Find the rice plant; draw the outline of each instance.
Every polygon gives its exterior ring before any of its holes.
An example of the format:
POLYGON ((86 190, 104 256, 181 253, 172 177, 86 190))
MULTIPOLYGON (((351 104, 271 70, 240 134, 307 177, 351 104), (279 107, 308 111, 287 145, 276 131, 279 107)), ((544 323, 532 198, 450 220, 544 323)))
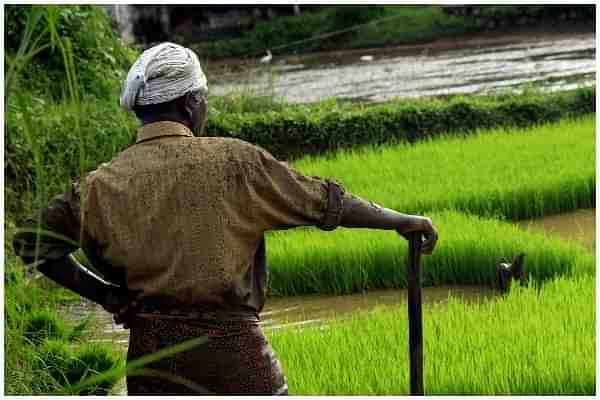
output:
MULTIPOLYGON (((346 294, 372 289, 407 287, 406 264, 408 244, 402 237, 393 231, 339 228, 331 233, 310 229, 299 229, 282 232, 273 232, 267 236, 268 261, 270 270, 270 288, 273 295, 293 295, 311 293, 325 293, 346 294)), ((521 252, 527 253, 526 266, 531 278, 541 281, 557 275, 593 274, 595 263, 593 255, 580 244, 547 237, 544 233, 524 231, 509 222, 464 214, 454 211, 428 213, 438 228, 440 236, 436 249, 431 256, 422 257, 423 285, 428 286, 443 284, 476 284, 491 285, 494 280, 496 263, 503 258, 510 258, 521 252)))
MULTIPOLYGON (((595 278, 591 276, 557 277, 540 288, 518 288, 504 298, 498 298, 479 304, 467 304, 459 298, 451 298, 447 305, 425 305, 423 310, 424 332, 424 379, 426 395, 506 395, 595 394, 595 278)), ((370 395, 374 394, 405 395, 409 393, 408 328, 406 307, 394 308, 382 308, 371 313, 356 314, 350 318, 331 322, 327 329, 316 327, 301 330, 287 329, 271 331, 268 335, 287 375, 291 395, 370 395)))
POLYGON ((386 207, 407 213, 421 213, 432 210, 452 209, 482 215, 499 216, 514 220, 537 217, 568 210, 595 206, 595 115, 575 120, 566 120, 529 129, 497 129, 462 138, 449 136, 414 145, 402 144, 391 146, 371 146, 357 150, 342 150, 327 158, 310 156, 297 161, 293 165, 305 174, 335 178, 354 194, 364 197, 386 207))

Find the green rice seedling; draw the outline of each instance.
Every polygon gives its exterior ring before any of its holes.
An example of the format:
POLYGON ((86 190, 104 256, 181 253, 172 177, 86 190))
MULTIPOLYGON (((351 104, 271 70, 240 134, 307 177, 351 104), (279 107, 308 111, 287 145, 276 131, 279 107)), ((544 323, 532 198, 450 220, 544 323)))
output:
POLYGON ((56 313, 46 310, 39 310, 27 316, 24 326, 24 335, 25 339, 34 344, 39 344, 44 340, 48 338, 57 339, 66 339, 68 335, 66 326, 64 321, 57 317, 56 313))
MULTIPOLYGON (((45 340, 34 357, 36 370, 42 370, 48 372, 55 381, 55 390, 62 391, 93 376, 97 376, 109 370, 120 367, 123 362, 121 356, 104 346, 96 344, 85 345, 76 351, 63 341, 55 340, 45 340)), ((115 377, 108 377, 78 391, 79 394, 87 394, 106 395, 116 383, 115 377)))
MULTIPOLYGON (((521 395, 580 394, 593 395, 595 391, 595 278, 591 276, 553 278, 542 287, 515 288, 509 295, 477 304, 468 304, 459 298, 450 298, 446 304, 425 305, 423 310, 424 332, 424 379, 426 395, 521 395)), ((268 332, 269 338, 287 374, 290 393, 296 395, 371 394, 404 395, 409 392, 408 327, 406 303, 396 308, 384 307, 370 313, 359 313, 342 320, 335 320, 325 327, 316 327, 299 330, 287 328, 268 332)))
POLYGON ((70 362, 73 358, 73 350, 66 342, 59 340, 45 340, 36 352, 34 359, 35 360, 34 367, 37 370, 42 370, 48 372, 55 381, 57 386, 62 385, 68 382, 66 375, 66 371, 68 371, 70 362))
MULTIPOLYGON (((114 368, 122 367, 124 361, 121 356, 114 351, 109 349, 105 346, 101 346, 97 344, 88 344, 79 349, 70 362, 66 373, 67 383, 74 384, 88 378, 99 375, 114 368)), ((78 393, 84 395, 104 395, 108 394, 110 390, 118 381, 118 377, 113 377, 109 376, 105 380, 101 380, 87 387, 82 388, 78 393)))
POLYGON ((421 213, 431 210, 453 209, 481 215, 500 216, 513 220, 531 218, 578 208, 588 208, 594 205, 595 181, 595 116, 573 120, 566 120, 529 129, 497 129, 462 138, 448 136, 413 145, 403 144, 392 146, 370 146, 356 150, 343 150, 326 158, 310 156, 295 162, 294 166, 305 174, 336 178, 351 192, 388 207, 407 213, 421 213))
MULTIPOLYGON (((406 260, 408 249, 408 243, 394 231, 363 230, 339 228, 332 232, 325 232, 312 229, 300 229, 284 232, 271 232, 267 238, 270 273, 270 290, 273 295, 294 295, 310 293, 326 293, 345 294, 380 288, 407 288, 406 260)), ((531 277, 540 281, 556 275, 593 274, 595 262, 592 254, 580 244, 547 237, 544 233, 524 231, 509 222, 468 215, 453 211, 428 213, 437 226, 440 234, 436 250, 429 256, 422 258, 423 286, 445 284, 476 284, 491 285, 495 278, 495 265, 502 257, 510 258, 521 252, 527 253, 526 267, 531 277)))

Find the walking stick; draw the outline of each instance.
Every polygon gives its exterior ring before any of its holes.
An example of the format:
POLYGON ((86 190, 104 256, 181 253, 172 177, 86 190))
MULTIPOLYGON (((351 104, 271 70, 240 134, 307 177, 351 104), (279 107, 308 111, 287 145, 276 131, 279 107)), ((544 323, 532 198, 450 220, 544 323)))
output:
POLYGON ((422 329, 421 290, 420 251, 421 239, 421 232, 415 232, 409 234, 408 285, 408 302, 409 324, 409 340, 410 362, 410 395, 424 395, 423 374, 423 352, 422 329))

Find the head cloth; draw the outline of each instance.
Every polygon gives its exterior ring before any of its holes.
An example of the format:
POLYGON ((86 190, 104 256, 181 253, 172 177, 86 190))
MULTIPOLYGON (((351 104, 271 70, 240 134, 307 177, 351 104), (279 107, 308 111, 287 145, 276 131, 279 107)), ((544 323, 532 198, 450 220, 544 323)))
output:
POLYGON ((167 102, 175 99, 191 91, 199 91, 207 92, 207 80, 201 68, 197 55, 191 50, 170 42, 165 42, 145 50, 131 67, 124 83, 120 103, 123 108, 131 111, 135 105, 146 105, 167 102))

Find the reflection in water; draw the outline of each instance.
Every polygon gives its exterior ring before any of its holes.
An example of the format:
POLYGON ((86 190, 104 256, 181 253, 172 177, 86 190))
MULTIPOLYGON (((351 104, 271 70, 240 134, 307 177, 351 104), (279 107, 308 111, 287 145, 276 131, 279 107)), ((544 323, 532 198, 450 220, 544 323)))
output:
POLYGON ((334 97, 341 99, 359 99, 369 101, 381 101, 396 97, 411 97, 465 93, 492 92, 527 83, 533 83, 545 90, 564 90, 595 83, 595 34, 593 33, 516 36, 482 44, 476 42, 464 43, 464 47, 442 50, 431 48, 427 45, 404 48, 395 48, 364 50, 374 55, 374 60, 367 63, 360 61, 360 54, 355 51, 326 54, 288 57, 285 65, 274 65, 249 69, 244 72, 224 75, 215 72, 211 92, 219 96, 231 92, 248 91, 260 94, 272 94, 294 103, 312 102, 334 97))

